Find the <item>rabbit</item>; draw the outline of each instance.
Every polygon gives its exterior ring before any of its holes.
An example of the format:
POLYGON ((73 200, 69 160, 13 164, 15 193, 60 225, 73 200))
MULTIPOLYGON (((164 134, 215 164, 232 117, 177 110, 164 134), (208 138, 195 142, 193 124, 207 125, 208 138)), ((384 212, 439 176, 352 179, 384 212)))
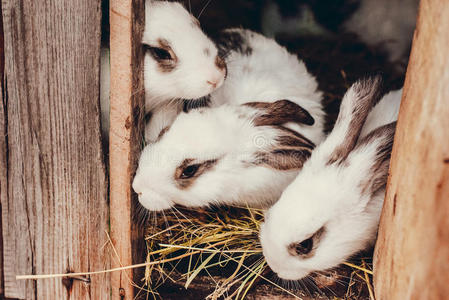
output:
POLYGON ((213 41, 202 31, 198 20, 192 15, 178 2, 158 1, 147 0, 145 7, 145 28, 142 38, 142 43, 145 52, 144 67, 147 111, 157 105, 173 99, 198 99, 211 93, 223 83, 226 73, 226 66, 223 60, 218 54, 218 50, 213 41))
POLYGON ((321 137, 311 140, 301 133, 288 128, 286 125, 293 124, 299 127, 314 127, 315 120, 308 111, 296 103, 285 99, 272 102, 251 102, 240 105, 232 105, 228 104, 217 107, 196 109, 179 115, 171 126, 162 131, 158 141, 145 147, 141 155, 138 168, 132 185, 142 205, 150 211, 158 211, 170 208, 176 204, 188 207, 201 207, 219 204, 247 205, 253 207, 266 207, 279 198, 282 191, 295 177, 321 137))
POLYGON ((278 199, 282 191, 294 178, 314 147, 323 139, 324 113, 321 104, 322 93, 318 90, 315 78, 308 73, 304 63, 275 42, 249 30, 231 29, 224 31, 218 42, 219 52, 225 57, 228 68, 228 75, 222 87, 210 94, 211 107, 183 112, 177 117, 172 125, 163 130, 155 142, 146 146, 141 155, 133 186, 141 204, 148 209, 155 211, 167 209, 176 204, 187 206, 207 206, 213 204, 237 204, 255 207, 266 207, 278 199))
POLYGON ((322 271, 335 267, 351 256, 373 244, 376 234, 384 197, 390 157, 393 141, 401 91, 393 92, 384 97, 380 103, 372 110, 365 124, 368 113, 373 105, 380 97, 379 89, 380 78, 357 81, 345 94, 336 124, 331 133, 313 152, 294 181, 285 189, 280 198, 265 214, 265 222, 261 225, 260 240, 266 261, 273 271, 281 278, 289 280, 298 280, 316 271, 322 271), (381 112, 388 107, 385 115, 381 112), (362 129, 362 125, 370 130, 362 129))

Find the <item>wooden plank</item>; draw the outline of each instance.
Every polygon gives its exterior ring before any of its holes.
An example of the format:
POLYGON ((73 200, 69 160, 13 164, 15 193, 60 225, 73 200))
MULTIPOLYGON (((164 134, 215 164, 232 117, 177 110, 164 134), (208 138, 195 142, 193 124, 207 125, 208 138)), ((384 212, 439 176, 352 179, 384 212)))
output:
MULTIPOLYGON (((110 0, 110 51, 111 73, 110 108, 110 144, 109 151, 110 173, 110 201, 111 223, 111 239, 118 255, 112 261, 114 267, 142 262, 145 258, 145 249, 142 229, 137 226, 133 218, 136 205, 136 200, 131 188, 131 184, 133 179, 142 142, 144 108, 143 71, 142 51, 140 42, 144 24, 144 0, 110 0)), ((135 294, 131 281, 141 284, 140 280, 143 269, 113 273, 111 277, 112 293, 112 299, 133 299, 135 294)))
POLYGON ((7 187, 6 180, 7 176, 6 169, 7 162, 6 155, 6 132, 5 113, 5 109, 3 99, 3 87, 0 83, 0 94, 2 97, 2 101, 0 104, 0 180, 0 241, 0 300, 4 292, 4 286, 3 263, 3 246, 2 221, 2 210, 1 203, 7 199, 7 187))
POLYGON ((33 281, 16 281, 15 276, 19 274, 43 274, 99 270, 109 267, 109 256, 104 253, 104 246, 107 241, 108 215, 106 178, 100 139, 99 110, 99 80, 100 24, 101 19, 100 0, 80 0, 64 1, 2 0, 5 41, 5 68, 6 84, 3 99, 6 103, 7 123, 7 149, 6 181, 4 172, 0 173, 2 183, 7 182, 7 196, 2 195, 2 216, 4 251, 5 297, 31 299, 109 299, 110 285, 107 275, 93 276, 88 283, 80 280, 56 279, 33 281))
POLYGON ((404 90, 403 100, 398 123, 392 158, 390 179, 381 221, 375 255, 375 289, 377 299, 447 299, 449 292, 449 103, 449 2, 445 0, 422 0, 404 90))
MULTIPOLYGON (((3 28, 2 9, 2 5, 0 1, 0 96, 2 100, 0 104, 0 178, 6 178, 6 165, 7 161, 6 150, 6 119, 5 110, 6 104, 3 97, 4 69, 4 41, 3 28)), ((3 245, 1 205, 2 199, 6 199, 7 193, 7 187, 6 180, 0 180, 0 300, 4 292, 3 259, 3 245)))

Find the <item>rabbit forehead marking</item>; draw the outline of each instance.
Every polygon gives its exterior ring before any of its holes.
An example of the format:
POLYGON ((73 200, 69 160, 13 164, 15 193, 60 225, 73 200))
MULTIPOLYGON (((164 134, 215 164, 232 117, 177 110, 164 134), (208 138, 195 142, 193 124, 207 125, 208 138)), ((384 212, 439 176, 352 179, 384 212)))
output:
POLYGON ((195 163, 195 159, 191 158, 187 158, 176 168, 174 176, 175 181, 177 186, 181 189, 187 189, 192 186, 196 179, 206 172, 211 170, 218 163, 219 159, 213 159, 195 163), (198 168, 194 175, 188 178, 182 178, 182 176, 184 169, 192 165, 196 165, 198 168))

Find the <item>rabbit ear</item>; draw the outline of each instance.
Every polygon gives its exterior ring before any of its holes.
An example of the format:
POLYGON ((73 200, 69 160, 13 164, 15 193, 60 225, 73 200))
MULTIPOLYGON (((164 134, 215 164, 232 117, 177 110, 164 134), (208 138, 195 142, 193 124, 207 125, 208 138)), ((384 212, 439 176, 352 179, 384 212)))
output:
POLYGON ((299 105, 289 100, 279 100, 272 103, 262 102, 249 102, 242 105, 256 109, 256 114, 252 116, 252 123, 256 126, 269 126, 276 131, 276 137, 274 141, 261 146, 261 151, 256 153, 250 163, 254 165, 263 165, 278 170, 285 170, 298 169, 302 168, 303 164, 309 157, 315 146, 314 143, 302 135, 282 125, 291 122, 307 125, 313 125, 315 121, 308 111, 303 108, 299 105))
POLYGON ((273 126, 274 128, 279 134, 273 143, 265 146, 266 148, 259 152, 255 153, 254 159, 250 164, 257 165, 264 165, 277 170, 287 170, 300 169, 306 160, 310 157, 311 153, 315 146, 315 144, 300 134, 283 126, 273 126))
POLYGON ((340 111, 336 122, 334 128, 328 137, 325 142, 329 146, 328 149, 332 151, 329 155, 327 164, 339 163, 343 162, 354 148, 356 144, 362 128, 368 114, 371 109, 381 98, 381 76, 360 80, 353 84, 344 96, 340 107, 340 111))
POLYGON ((289 122, 293 122, 301 124, 309 125, 309 126, 313 125, 315 121, 308 111, 303 108, 297 104, 289 100, 279 100, 272 103, 260 102, 249 102, 242 105, 255 108, 261 111, 261 114, 256 116, 253 121, 254 125, 257 126, 281 125, 289 122))
MULTIPOLYGON (((374 148, 374 154, 372 164, 368 176, 361 182, 362 194, 373 195, 381 188, 385 187, 387 180, 390 160, 396 126, 396 122, 392 122, 392 123, 382 126, 374 130, 366 136, 361 139, 354 150, 354 152, 357 152, 361 149, 374 148)), ((361 155, 366 155, 366 150, 360 151, 361 155)))

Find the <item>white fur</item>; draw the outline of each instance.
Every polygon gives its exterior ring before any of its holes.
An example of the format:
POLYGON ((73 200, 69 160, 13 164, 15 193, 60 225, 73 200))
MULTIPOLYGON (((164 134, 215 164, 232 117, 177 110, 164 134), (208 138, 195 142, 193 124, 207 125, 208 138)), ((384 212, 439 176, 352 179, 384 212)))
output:
POLYGON ((211 94, 211 104, 217 106, 225 103, 234 104, 241 104, 254 101, 261 102, 274 102, 278 100, 287 99, 300 105, 310 113, 315 120, 315 126, 299 126, 291 124, 290 128, 299 132, 315 142, 320 142, 323 136, 324 112, 321 104, 322 92, 318 90, 317 80, 308 72, 304 63, 295 55, 290 53, 272 39, 267 38, 262 35, 249 30, 239 29, 228 29, 227 32, 236 32, 241 34, 252 51, 250 55, 243 54, 234 50, 226 59, 228 75, 222 87, 211 94))
MULTIPOLYGON (((348 128, 349 120, 335 127, 327 139, 313 151, 311 157, 305 164, 296 179, 285 189, 279 201, 270 208, 265 216, 265 223, 261 226, 260 238, 266 260, 270 267, 281 278, 294 280, 303 278, 311 272, 325 270, 336 266, 354 254, 372 244, 375 239, 385 191, 383 188, 373 195, 362 194, 362 184, 368 175, 372 172, 371 168, 375 160, 376 148, 381 139, 352 151, 345 162, 339 165, 335 164, 327 165, 328 157, 341 142, 348 128), (287 249, 290 244, 302 241, 324 226, 325 232, 312 257, 304 258, 290 255, 287 249)), ((367 134, 369 129, 373 129, 396 120, 401 91, 395 91, 385 96, 381 101, 371 112, 364 126, 363 134, 367 134)), ((351 88, 342 100, 348 102, 355 96, 351 88)), ((342 109, 351 108, 347 106, 342 109)))
POLYGON ((382 46, 387 52, 391 62, 398 62, 405 65, 407 61, 407 51, 410 47, 416 22, 419 0, 362 0, 359 9, 342 25, 346 30, 357 34, 362 41, 371 46, 382 46))
POLYGON ((153 114, 162 114, 156 123, 149 126, 146 132, 147 140, 154 141, 162 129, 173 121, 174 110, 178 109, 172 106, 164 107, 168 102, 173 101, 180 105, 182 99, 196 99, 207 95, 222 85, 225 77, 225 71, 218 68, 215 63, 218 51, 215 45, 195 23, 195 19, 180 3, 174 2, 146 0, 145 11, 145 28, 142 39, 142 43, 151 46, 157 46, 159 38, 168 41, 178 60, 176 68, 170 72, 161 72, 155 59, 148 53, 144 55, 144 81, 146 101, 146 111, 154 111, 153 114), (216 83, 215 87, 207 81, 216 83), (160 120, 165 120, 162 125, 160 120))
POLYGON ((297 175, 298 170, 280 171, 261 165, 256 166, 248 162, 254 159, 255 153, 264 149, 274 142, 279 133, 270 126, 255 127, 252 122, 257 110, 239 104, 253 101, 262 102, 274 102, 278 100, 287 99, 300 105, 310 113, 316 122, 313 126, 300 125, 291 123, 286 125, 303 135, 314 143, 319 144, 323 138, 324 113, 321 104, 321 92, 317 90, 317 82, 307 71, 303 63, 272 40, 250 31, 235 29, 246 37, 246 42, 253 50, 250 56, 235 51, 227 57, 228 76, 223 86, 211 95, 212 104, 217 107, 195 110, 188 113, 181 113, 161 140, 146 147, 141 155, 137 172, 132 186, 139 195, 139 202, 149 210, 162 210, 177 204, 188 206, 206 206, 212 204, 239 204, 259 207, 271 204, 278 199, 282 191, 297 175), (204 161, 210 159, 219 159, 217 166, 199 177, 192 186, 184 190, 178 188, 174 181, 174 171, 186 157, 204 161))
POLYGON ((145 139, 146 143, 152 143, 156 141, 160 133, 165 127, 169 126, 173 123, 175 119, 182 110, 182 106, 177 101, 173 101, 154 107, 151 111, 151 117, 150 121, 146 124, 145 129, 145 139))

